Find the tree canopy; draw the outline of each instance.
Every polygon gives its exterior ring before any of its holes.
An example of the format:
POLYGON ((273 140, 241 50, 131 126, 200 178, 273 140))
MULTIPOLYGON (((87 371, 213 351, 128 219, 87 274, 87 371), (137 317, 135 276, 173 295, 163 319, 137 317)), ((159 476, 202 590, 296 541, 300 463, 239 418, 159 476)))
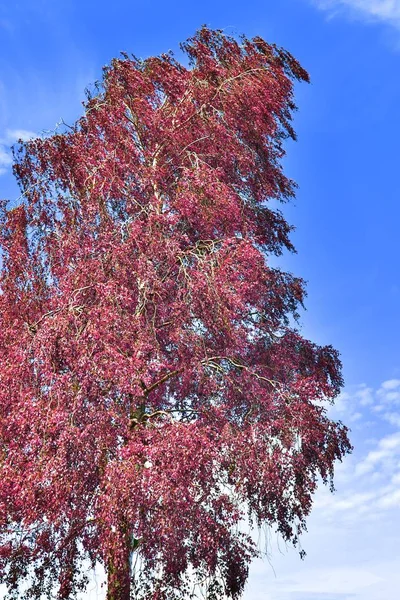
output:
POLYGON ((22 192, 22 203, 12 208, 3 202, 1 214, 0 337, 0 582, 7 584, 8 598, 71 598, 87 584, 87 565, 103 564, 108 577, 108 600, 190 598, 192 582, 204 582, 210 598, 240 598, 247 578, 250 560, 259 553, 243 524, 270 526, 296 545, 311 508, 318 477, 331 483, 335 461, 351 450, 345 426, 327 417, 326 402, 333 401, 343 383, 337 351, 305 340, 293 324, 305 295, 303 281, 270 265, 269 257, 293 248, 289 238, 291 228, 273 202, 291 199, 296 186, 282 172, 285 139, 295 137, 291 124, 294 80, 308 80, 307 74, 290 54, 259 38, 238 40, 204 27, 182 45, 190 64, 185 67, 168 54, 143 60, 128 55, 112 60, 94 94, 88 94, 84 114, 72 128, 20 144, 14 167, 22 192))

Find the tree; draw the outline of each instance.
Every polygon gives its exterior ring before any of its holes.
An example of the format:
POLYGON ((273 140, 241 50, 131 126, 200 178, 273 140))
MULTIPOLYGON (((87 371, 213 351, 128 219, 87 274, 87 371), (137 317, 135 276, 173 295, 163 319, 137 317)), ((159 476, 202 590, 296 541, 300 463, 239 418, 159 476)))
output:
POLYGON ((187 69, 168 54, 143 60, 126 56, 112 61, 94 95, 88 94, 84 115, 71 129, 19 145, 14 170, 21 187, 23 202, 14 208, 2 207, 1 235, 0 420, 0 581, 8 586, 8 598, 71 598, 87 584, 84 560, 105 565, 108 600, 189 598, 192 581, 207 581, 208 597, 240 598, 256 548, 242 524, 273 527, 296 545, 311 507, 318 476, 331 483, 335 461, 351 450, 346 427, 327 418, 325 401, 333 401, 342 384, 339 358, 333 347, 320 347, 304 339, 292 324, 305 293, 302 280, 269 265, 268 257, 293 248, 289 239, 291 227, 269 201, 292 198, 295 184, 284 176, 280 162, 286 137, 296 137, 291 126, 294 80, 307 80, 307 74, 290 54, 260 39, 235 39, 204 27, 182 46, 191 63, 187 69))

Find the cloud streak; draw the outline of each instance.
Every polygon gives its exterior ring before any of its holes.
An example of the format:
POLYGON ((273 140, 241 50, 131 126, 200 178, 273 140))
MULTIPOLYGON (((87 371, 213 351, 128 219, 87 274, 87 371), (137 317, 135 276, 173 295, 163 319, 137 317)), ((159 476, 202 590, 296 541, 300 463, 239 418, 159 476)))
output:
POLYGON ((12 163, 12 158, 9 152, 6 147, 1 144, 0 145, 0 175, 5 174, 12 163))
POLYGON ((354 600, 396 600, 400 583, 400 572, 396 566, 400 562, 398 516, 400 505, 400 427, 388 419, 389 411, 400 418, 400 379, 388 379, 373 388, 365 383, 347 388, 338 398, 336 404, 328 409, 332 419, 340 419, 352 426, 351 439, 355 446, 354 453, 337 466, 335 477, 336 492, 332 494, 322 484, 316 492, 313 511, 308 520, 308 533, 304 534, 302 546, 308 554, 304 561, 299 561, 295 552, 288 548, 286 552, 272 534, 268 537, 267 552, 272 568, 265 562, 256 562, 252 569, 248 588, 243 600, 354 600))
POLYGON ((4 136, 0 138, 0 176, 7 173, 13 161, 11 153, 11 145, 20 140, 27 141, 32 138, 37 136, 34 132, 23 129, 6 129, 4 136))
POLYGON ((390 23, 400 28, 400 0, 313 0, 313 2, 318 8, 329 11, 332 15, 344 11, 353 16, 370 20, 376 20, 390 23))

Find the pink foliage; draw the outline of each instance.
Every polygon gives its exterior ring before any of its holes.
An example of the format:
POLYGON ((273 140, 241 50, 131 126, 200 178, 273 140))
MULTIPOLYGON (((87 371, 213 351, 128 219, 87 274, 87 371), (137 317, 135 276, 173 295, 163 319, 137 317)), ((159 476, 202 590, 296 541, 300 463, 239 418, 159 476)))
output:
POLYGON ((152 600, 183 598, 188 581, 208 577, 210 597, 241 597, 250 561, 258 553, 250 537, 240 532, 243 520, 271 526, 295 544, 309 514, 318 475, 331 482, 334 464, 350 450, 346 427, 328 419, 322 400, 333 401, 342 383, 338 354, 330 347, 317 347, 289 325, 304 297, 303 281, 268 265, 268 255, 291 249, 290 228, 280 212, 269 207, 271 198, 283 201, 293 195, 294 185, 282 172, 283 141, 292 136, 293 80, 308 77, 292 56, 258 38, 238 41, 204 27, 182 46, 192 64, 186 69, 169 55, 141 60, 125 57, 112 62, 96 95, 88 98, 84 115, 71 130, 21 144, 14 169, 24 194, 23 205, 2 211, 0 239, 2 251, 0 309, 0 581, 8 584, 9 598, 37 598, 57 588, 60 600, 70 598, 87 584, 82 559, 103 563, 108 575, 108 599, 126 600, 130 594, 152 600), (130 583, 131 556, 139 558, 143 568, 130 583), (25 578, 31 587, 29 597, 20 586, 25 578))

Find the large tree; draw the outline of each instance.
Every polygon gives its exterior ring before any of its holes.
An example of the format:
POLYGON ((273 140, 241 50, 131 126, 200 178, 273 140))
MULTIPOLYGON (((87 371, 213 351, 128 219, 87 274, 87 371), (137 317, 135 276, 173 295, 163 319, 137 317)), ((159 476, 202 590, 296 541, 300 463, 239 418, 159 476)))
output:
POLYGON ((295 545, 311 508, 318 477, 331 483, 335 461, 351 450, 345 426, 328 418, 325 405, 337 395, 342 384, 339 358, 332 346, 320 347, 303 338, 292 323, 305 294, 302 280, 269 265, 268 257, 292 249, 289 226, 275 204, 293 197, 294 183, 285 177, 280 164, 285 139, 294 135, 291 125, 294 80, 307 80, 307 74, 290 54, 258 38, 237 40, 205 27, 181 46, 190 60, 188 69, 168 54, 143 60, 126 56, 112 61, 95 93, 88 96, 84 114, 71 129, 21 144, 16 155, 15 172, 22 190, 22 203, 12 208, 2 207, 1 233, 0 348, 0 581, 8 585, 8 598, 71 598, 86 586, 88 565, 103 564, 108 577, 108 600, 190 598, 192 582, 203 582, 210 597, 240 598, 256 548, 244 524, 270 526, 295 545))

